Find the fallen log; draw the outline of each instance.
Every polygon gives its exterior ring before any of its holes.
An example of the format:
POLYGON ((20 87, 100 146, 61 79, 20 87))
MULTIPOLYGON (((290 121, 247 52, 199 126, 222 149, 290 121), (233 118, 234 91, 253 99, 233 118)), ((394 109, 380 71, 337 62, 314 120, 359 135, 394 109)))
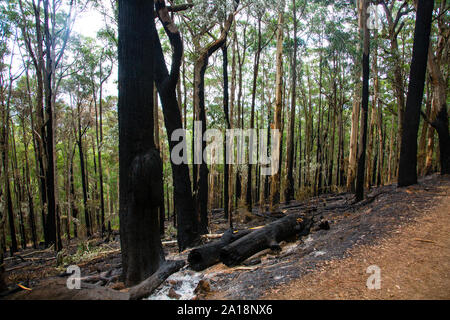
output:
POLYGON ((129 300, 136 300, 141 299, 148 296, 162 283, 172 274, 176 272, 182 268, 186 263, 182 260, 176 260, 172 261, 167 261, 151 276, 139 284, 129 289, 129 300))
POLYGON ((122 292, 100 286, 82 282, 80 289, 68 289, 67 286, 66 279, 59 277, 55 278, 47 279, 39 286, 34 288, 30 291, 24 290, 16 285, 13 289, 6 293, 2 298, 9 300, 128 300, 130 295, 126 292, 122 292))
POLYGON ((235 232, 231 229, 228 229, 222 236, 219 240, 211 242, 205 245, 195 248, 191 250, 188 256, 188 261, 190 268, 196 271, 201 271, 219 262, 220 262, 220 249, 233 242, 247 235, 254 230, 246 230, 235 232))
POLYGON ((5 270, 5 273, 8 273, 12 271, 24 268, 29 266, 33 264, 32 262, 27 262, 23 264, 21 264, 19 265, 5 270))
POLYGON ((229 267, 237 265, 257 253, 268 248, 275 250, 281 250, 279 242, 283 240, 289 240, 298 236, 303 236, 308 234, 313 223, 312 219, 308 218, 303 214, 298 213, 286 216, 265 226, 264 228, 257 230, 227 245, 220 250, 220 260, 229 267))
POLYGON ((209 234, 201 235, 201 238, 206 239, 219 239, 223 236, 223 232, 222 234, 209 234))
POLYGON ((162 243, 163 247, 165 245, 169 245, 167 246, 171 245, 175 245, 179 242, 176 240, 172 240, 170 241, 163 241, 162 243))
MULTIPOLYGON (((172 274, 182 268, 186 263, 182 260, 175 261, 167 261, 151 276, 139 284, 130 288, 127 292, 123 292, 97 285, 85 282, 87 280, 94 280, 94 278, 88 279, 82 279, 81 288, 72 290, 67 287, 66 279, 61 277, 57 277, 48 280, 43 284, 29 291, 23 290, 19 292, 17 287, 4 295, 6 299, 19 300, 136 300, 150 296, 153 291, 172 274)), ((106 280, 99 277, 101 281, 106 280)), ((102 273, 103 277, 107 273, 102 273)))

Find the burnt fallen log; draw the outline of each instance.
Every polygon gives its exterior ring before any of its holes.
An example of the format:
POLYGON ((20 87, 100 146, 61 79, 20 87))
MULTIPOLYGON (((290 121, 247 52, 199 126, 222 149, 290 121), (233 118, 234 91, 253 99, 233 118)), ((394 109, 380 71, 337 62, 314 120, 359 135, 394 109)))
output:
POLYGON ((219 262, 220 262, 220 249, 237 240, 247 235, 254 230, 246 230, 235 232, 231 229, 228 229, 222 236, 219 240, 213 241, 205 245, 195 248, 191 250, 188 256, 188 261, 189 265, 193 270, 197 271, 201 271, 219 262))
POLYGON ((292 214, 271 223, 267 225, 263 228, 255 231, 237 240, 222 248, 220 252, 220 260, 226 265, 230 267, 241 263, 248 258, 261 251, 269 248, 273 250, 281 250, 279 243, 284 240, 290 240, 294 239, 298 236, 303 236, 308 234, 314 221, 303 214, 292 214))
POLYGON ((129 300, 136 300, 141 299, 148 296, 162 283, 172 274, 176 272, 182 268, 186 263, 182 260, 175 260, 173 261, 166 261, 155 273, 145 280, 139 284, 135 286, 130 288, 129 293, 129 300))

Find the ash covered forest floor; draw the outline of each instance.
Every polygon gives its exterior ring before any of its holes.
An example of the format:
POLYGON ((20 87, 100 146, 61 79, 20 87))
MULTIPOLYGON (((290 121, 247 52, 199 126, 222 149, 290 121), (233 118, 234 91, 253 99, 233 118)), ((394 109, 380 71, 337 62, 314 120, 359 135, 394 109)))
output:
POLYGON ((217 290, 209 298, 218 299, 359 299, 370 298, 397 299, 410 298, 415 299, 450 298, 450 178, 435 175, 421 180, 419 184, 405 188, 397 188, 395 184, 374 189, 368 194, 369 203, 365 205, 348 205, 352 198, 350 194, 320 197, 313 200, 310 205, 322 206, 330 210, 322 210, 322 217, 330 222, 330 230, 320 230, 311 234, 294 245, 290 245, 277 256, 270 256, 256 269, 219 278, 216 284, 217 290), (368 290, 366 286, 367 278, 371 275, 366 273, 367 267, 377 265, 381 270, 381 290, 368 290))
MULTIPOLYGON (((274 220, 277 216, 297 212, 306 212, 329 222, 329 230, 314 230, 307 236, 290 243, 282 243, 282 252, 264 251, 248 259, 240 266, 229 268, 220 263, 201 272, 195 272, 186 267, 166 280, 149 299, 366 299, 450 299, 450 176, 431 175, 420 180, 419 184, 405 188, 397 188, 395 184, 371 189, 363 202, 353 204, 354 195, 350 193, 329 194, 299 202, 282 205, 278 215, 261 214, 258 210, 236 216, 235 229, 242 229, 264 225, 274 220), (370 275, 366 271, 370 265, 377 265, 381 271, 381 290, 368 290, 365 283, 370 275), (193 292, 200 280, 204 280, 209 284, 205 290, 193 292)), ((98 239, 81 242, 74 242, 58 256, 51 250, 26 250, 7 260, 8 282, 15 292, 3 298, 10 299, 22 299, 33 298, 56 299, 61 298, 44 289, 49 283, 66 281, 62 276, 66 266, 74 263, 81 267, 82 276, 92 284, 105 286, 118 290, 127 290, 120 281, 120 245, 117 237, 108 243, 98 239), (40 288, 42 294, 35 296, 30 291, 19 288, 17 283, 31 289, 40 288)), ((220 210, 212 213, 211 233, 223 232, 227 225, 220 210)), ((186 259, 188 252, 178 253, 172 242, 164 245, 168 259, 186 259)))

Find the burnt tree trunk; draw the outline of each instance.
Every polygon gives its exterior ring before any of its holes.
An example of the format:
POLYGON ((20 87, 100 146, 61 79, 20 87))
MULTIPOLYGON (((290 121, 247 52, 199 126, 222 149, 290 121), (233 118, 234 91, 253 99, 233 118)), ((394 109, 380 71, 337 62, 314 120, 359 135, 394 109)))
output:
POLYGON ((81 125, 81 116, 80 112, 79 103, 78 104, 78 137, 77 142, 79 154, 80 162, 81 177, 83 197, 83 205, 87 237, 90 237, 92 234, 91 220, 90 215, 90 211, 88 207, 88 185, 87 176, 86 172, 84 159, 83 142, 82 140, 83 136, 81 125))
POLYGON ((69 175, 70 191, 70 202, 69 204, 71 209, 73 220, 73 232, 74 238, 78 238, 78 209, 75 204, 75 195, 74 178, 73 159, 75 152, 73 151, 71 156, 70 163, 69 175))
POLYGON ((37 249, 38 242, 37 237, 35 216, 34 209, 33 197, 31 189, 31 178, 29 161, 28 152, 28 148, 29 142, 26 138, 25 120, 26 119, 22 118, 22 129, 24 145, 25 146, 24 151, 24 169, 23 167, 24 172, 25 196, 28 203, 28 215, 29 225, 31 233, 31 239, 33 244, 33 248, 37 249))
POLYGON ((370 31, 367 24, 368 12, 367 14, 368 1, 364 0, 362 13, 363 29, 364 35, 362 67, 363 73, 361 112, 361 119, 360 134, 358 146, 358 161, 356 181, 356 188, 355 192, 356 196, 356 201, 360 201, 363 200, 364 194, 365 163, 366 159, 367 128, 367 126, 369 95, 369 78, 370 68, 369 63, 370 41, 370 31))
MULTIPOLYGON (((234 20, 234 12, 231 12, 228 16, 221 31, 220 36, 215 40, 202 48, 195 48, 200 52, 194 64, 194 111, 196 120, 201 122, 201 132, 203 138, 207 127, 205 105, 205 75, 208 64, 209 57, 213 54, 225 44, 230 29, 234 20)), ((209 173, 207 164, 202 159, 201 164, 197 164, 198 168, 194 172, 194 179, 197 183, 194 183, 195 202, 196 210, 199 215, 199 233, 204 234, 208 232, 208 215, 207 211, 208 201, 208 175, 209 173)), ((201 150, 206 149, 206 142, 200 139, 201 143, 201 150)), ((234 1, 234 10, 236 11, 240 1, 234 1)))
POLYGON ((431 27, 434 2, 433 0, 419 0, 417 8, 412 59, 405 114, 403 124, 403 130, 401 142, 400 161, 399 165, 398 186, 408 186, 417 183, 417 139, 420 117, 420 112, 422 103, 425 81, 431 27))
MULTIPOLYGON (((293 173, 294 161, 294 138, 295 130, 294 132, 295 121, 296 99, 297 70, 297 24, 296 5, 295 0, 292 1, 293 11, 293 18, 294 40, 294 45, 292 63, 292 88, 291 105, 289 126, 287 146, 287 171, 285 194, 285 201, 288 202, 294 199, 295 190, 294 183, 293 173)), ((301 122, 301 118, 299 121, 301 122)))
POLYGON ((45 126, 46 130, 46 141, 45 148, 47 164, 46 165, 46 175, 47 213, 45 228, 47 236, 46 243, 46 247, 54 244, 57 251, 60 249, 60 242, 57 238, 56 221, 57 217, 56 212, 56 201, 57 203, 55 188, 56 179, 55 175, 56 169, 55 171, 54 122, 54 107, 52 99, 53 92, 52 81, 54 75, 53 70, 52 50, 51 43, 49 21, 49 0, 43 0, 44 10, 44 26, 46 54, 46 63, 44 75, 44 90, 45 94, 44 101, 45 106, 46 122, 45 126))
MULTIPOLYGON (((201 164, 194 164, 197 168, 194 178, 196 181, 196 189, 194 190, 195 196, 195 207, 198 215, 199 231, 202 235, 208 233, 208 218, 207 214, 208 194, 208 179, 209 171, 207 165, 202 158, 203 154, 200 152, 201 164)), ((201 122, 201 137, 204 137, 207 127, 206 118, 205 103, 204 80, 209 56, 205 50, 195 63, 194 70, 194 98, 195 118, 201 122)), ((206 142, 201 138, 195 138, 201 140, 201 150, 205 150, 206 146, 206 142)))
MULTIPOLYGON (((183 45, 179 31, 169 15, 164 1, 158 0, 156 2, 157 14, 162 23, 170 41, 173 49, 172 58, 172 64, 170 74, 166 66, 162 49, 156 29, 154 31, 155 43, 156 43, 154 59, 155 63, 155 83, 160 96, 164 115, 165 126, 169 140, 169 150, 171 154, 178 141, 172 141, 172 135, 175 131, 183 128, 182 119, 176 93, 176 87, 179 80, 181 63, 183 54, 183 45)), ((187 149, 186 144, 188 144, 184 135, 182 144, 184 145, 182 158, 186 159, 179 164, 171 160, 174 189, 174 197, 176 200, 173 207, 177 217, 179 251, 182 251, 188 247, 192 247, 197 243, 199 238, 196 221, 196 215, 191 188, 191 183, 188 164, 187 163, 187 154, 183 154, 187 149)), ((167 210, 171 211, 169 205, 167 210)))
MULTIPOLYGON (((257 48, 254 59, 253 72, 252 94, 251 107, 250 125, 250 129, 254 129, 255 115, 255 105, 257 85, 258 71, 259 73, 260 58, 262 49, 261 38, 262 40, 261 27, 261 14, 258 17, 258 37, 257 48)), ((250 148, 248 152, 248 162, 247 179, 246 202, 247 210, 251 213, 253 204, 252 197, 252 175, 253 153, 252 147, 253 141, 253 131, 251 131, 249 142, 250 148)))
MULTIPOLYGON (((222 46, 223 64, 223 103, 225 119, 226 119, 227 129, 231 130, 231 124, 229 108, 229 104, 228 67, 228 48, 226 43, 222 46)), ((231 167, 228 161, 225 161, 224 168, 224 210, 225 218, 228 220, 230 214, 229 211, 229 196, 230 167, 231 167)), ((224 159, 227 159, 227 148, 226 140, 224 140, 224 159)))
POLYGON ((120 200, 120 235, 122 258, 123 277, 126 285, 134 285, 144 280, 156 272, 165 259, 159 233, 159 225, 158 208, 161 204, 163 198, 162 171, 162 162, 154 143, 153 98, 154 70, 154 61, 151 57, 155 56, 155 21, 148 17, 154 17, 154 1, 130 1, 120 0, 118 4, 119 14, 119 44, 118 48, 119 66, 119 99, 118 103, 119 125, 119 154, 120 200))
MULTIPOLYGON (((437 43, 434 48, 430 43, 430 48, 428 54, 428 67, 433 89, 433 100, 432 115, 433 113, 432 125, 437 131, 439 139, 439 151, 441 170, 441 174, 450 174, 450 141, 448 125, 447 96, 447 80, 443 71, 446 59, 446 47, 448 47, 448 25, 445 14, 443 14, 448 8, 447 1, 441 1, 437 18, 438 32, 437 43)), ((431 127, 429 131, 433 131, 431 127)))

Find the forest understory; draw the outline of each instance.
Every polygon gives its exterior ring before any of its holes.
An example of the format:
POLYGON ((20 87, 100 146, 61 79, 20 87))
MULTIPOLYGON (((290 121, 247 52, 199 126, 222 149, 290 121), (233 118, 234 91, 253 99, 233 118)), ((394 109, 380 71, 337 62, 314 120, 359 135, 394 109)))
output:
POLYGON ((302 0, 77 0, 0 0, 0 299, 113 300, 167 299, 184 300, 222 299, 449 298, 449 240, 450 138, 448 110, 450 39, 450 3, 445 0, 310 1, 302 0))
MULTIPOLYGON (((164 281, 148 299, 359 299, 438 298, 447 300, 450 296, 449 285, 450 255, 448 243, 450 177, 436 174, 421 179, 418 185, 400 188, 395 184, 371 189, 364 201, 354 204, 354 195, 350 193, 331 194, 319 196, 303 202, 294 201, 280 206, 280 213, 273 216, 259 213, 257 207, 252 214, 236 215, 236 229, 241 230, 263 226, 282 216, 308 211, 316 218, 310 234, 292 242, 280 242, 281 251, 265 249, 232 268, 220 263, 199 272, 194 271, 187 265, 164 281), (382 290, 368 290, 366 286, 367 275, 366 268, 373 264, 381 266, 382 290)), ((109 299, 100 288, 104 286, 123 293, 129 291, 120 280, 121 262, 119 236, 113 232, 110 242, 95 237, 87 241, 74 241, 57 255, 52 249, 40 250, 25 250, 5 259, 9 292, 3 299, 96 299, 109 299), (69 264, 76 264, 81 268, 82 290, 68 290, 66 286, 67 276, 65 270, 69 264)), ((176 241, 167 237, 163 242, 167 259, 186 260, 190 250, 177 253, 176 241)), ((210 227, 213 234, 221 234, 227 230, 227 222, 219 210, 213 210, 210 227)), ((118 298, 112 294, 111 299, 118 298)))

